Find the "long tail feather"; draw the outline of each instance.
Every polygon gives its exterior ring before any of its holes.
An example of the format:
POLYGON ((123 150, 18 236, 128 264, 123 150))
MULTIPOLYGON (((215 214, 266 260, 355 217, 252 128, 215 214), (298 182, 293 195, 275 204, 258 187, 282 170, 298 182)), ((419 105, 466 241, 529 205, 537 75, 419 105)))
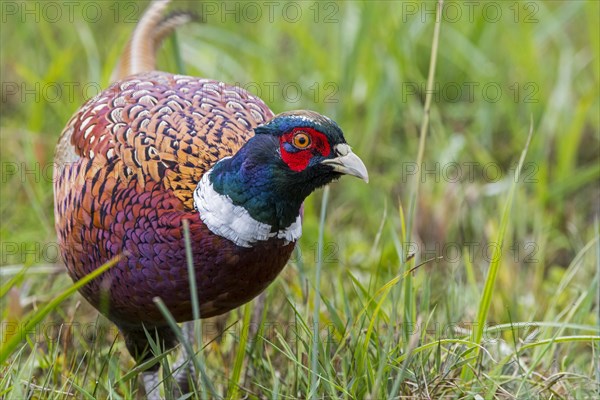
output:
POLYGON ((139 22, 134 30, 132 35, 127 44, 111 77, 112 82, 120 80, 130 75, 155 70, 156 68, 156 54, 163 40, 178 27, 192 21, 200 19, 195 14, 185 11, 175 11, 163 17, 165 11, 171 0, 155 0, 150 5, 139 22))

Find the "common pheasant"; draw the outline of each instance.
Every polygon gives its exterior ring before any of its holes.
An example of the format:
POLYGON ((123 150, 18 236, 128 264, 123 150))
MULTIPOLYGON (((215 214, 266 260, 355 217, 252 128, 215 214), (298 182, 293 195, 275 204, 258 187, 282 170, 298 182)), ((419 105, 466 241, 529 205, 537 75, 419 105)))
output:
MULTIPOLYGON (((368 180, 367 169, 345 141, 342 131, 334 121, 313 111, 298 110, 274 115, 264 102, 244 90, 218 81, 155 71, 154 55, 163 37, 189 18, 184 13, 162 17, 168 1, 159 1, 151 4, 136 28, 115 73, 115 82, 80 108, 70 120, 61 135, 56 148, 54 186, 56 229, 63 258, 70 276, 77 281, 114 257, 120 256, 119 261, 108 271, 81 289, 83 296, 117 325, 131 354, 138 363, 152 358, 145 330, 159 338, 167 349, 178 343, 153 299, 159 296, 179 323, 193 319, 182 221, 189 221, 192 254, 201 318, 219 315, 246 303, 262 292, 276 277, 287 262, 302 231, 302 203, 310 193, 346 174, 368 180)), ((146 392, 157 397, 158 364, 143 374, 146 392)))

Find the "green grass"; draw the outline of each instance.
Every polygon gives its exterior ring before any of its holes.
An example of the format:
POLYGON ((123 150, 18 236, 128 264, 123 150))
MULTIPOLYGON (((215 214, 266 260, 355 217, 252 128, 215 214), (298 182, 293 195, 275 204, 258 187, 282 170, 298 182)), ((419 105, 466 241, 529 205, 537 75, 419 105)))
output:
MULTIPOLYGON (((433 2, 321 3, 316 23, 314 2, 301 2, 302 17, 293 23, 281 17, 283 3, 274 9, 274 22, 269 23, 266 5, 259 22, 209 15, 206 23, 181 28, 175 41, 167 41, 159 56, 159 68, 241 84, 260 95, 275 112, 299 108, 313 109, 337 119, 349 142, 369 167, 369 185, 348 177, 309 198, 305 205, 304 231, 297 254, 259 301, 216 319, 205 320, 197 326, 203 337, 193 345, 208 382, 199 379, 200 397, 247 398, 334 398, 349 399, 402 397, 459 398, 594 398, 600 389, 599 277, 600 81, 599 2, 567 1, 563 2, 476 2, 471 19, 467 7, 449 1, 440 25, 439 46, 433 46, 435 19, 433 2), (490 4, 500 4, 501 18, 495 21, 490 4), (432 54, 438 54, 434 73, 430 75, 432 54), (455 179, 456 164, 462 167, 460 179, 455 179), (294 89, 300 87, 302 93, 296 101, 294 89), (335 21, 323 22, 332 11, 335 21), (429 80, 436 92, 426 90, 429 80)), ((66 122, 87 96, 80 88, 104 88, 134 23, 145 3, 79 2, 70 24, 66 5, 56 23, 39 3, 40 19, 4 8, 0 43, 1 79, 0 310, 2 314, 1 347, 8 354, 0 369, 0 398, 142 398, 138 372, 114 326, 75 294, 59 304, 56 299, 73 285, 60 266, 53 224, 52 161, 55 143, 66 122), (97 4, 103 13, 98 21, 85 20, 82 11, 86 3, 97 4)), ((171 365, 178 348, 155 361, 171 365)), ((202 9, 202 2, 179 2, 181 8, 202 9)))

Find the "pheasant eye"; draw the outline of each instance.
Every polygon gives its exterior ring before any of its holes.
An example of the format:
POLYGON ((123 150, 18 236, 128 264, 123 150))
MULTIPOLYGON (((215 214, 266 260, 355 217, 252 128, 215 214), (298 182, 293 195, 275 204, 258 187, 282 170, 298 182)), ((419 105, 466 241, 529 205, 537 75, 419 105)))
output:
POLYGON ((292 140, 292 143, 296 148, 301 149, 305 149, 309 147, 311 143, 311 141, 310 137, 307 133, 303 132, 298 132, 300 133, 295 134, 292 140))

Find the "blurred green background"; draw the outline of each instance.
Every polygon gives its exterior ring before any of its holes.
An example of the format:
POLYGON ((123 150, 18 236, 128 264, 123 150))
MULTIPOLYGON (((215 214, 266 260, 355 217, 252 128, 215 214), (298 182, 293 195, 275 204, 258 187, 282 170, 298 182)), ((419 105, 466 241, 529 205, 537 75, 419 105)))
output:
MULTIPOLYGON (((597 1, 444 2, 432 105, 423 163, 416 163, 435 19, 436 2, 213 2, 177 1, 172 9, 195 10, 206 23, 185 25, 159 52, 159 69, 234 83, 261 97, 275 112, 303 108, 329 115, 340 124, 348 141, 369 167, 369 185, 348 178, 331 185, 321 252, 317 244, 322 191, 308 198, 300 251, 278 280, 267 290, 264 320, 280 327, 248 347, 240 390, 250 398, 297 397, 385 398, 394 395, 444 397, 592 397, 598 392, 598 319, 600 159, 599 125, 600 5, 597 1), (501 218, 530 127, 534 134, 517 185, 487 320, 490 327, 500 325, 477 358, 464 342, 435 342, 442 339, 470 338, 499 232, 501 218), (319 322, 331 340, 320 344, 311 339, 312 310, 318 297, 320 306, 319 322), (387 292, 386 282, 422 263, 420 267, 387 292), (286 348, 285 325, 294 324, 294 344, 286 348), (416 179, 420 182, 414 211, 409 206, 416 179), (304 367, 317 345, 318 364, 304 367), (321 264, 321 281, 315 282, 316 264, 321 264), (501 326, 512 323, 530 324, 514 328, 501 326), (415 219, 409 235, 406 222, 415 219), (408 252, 416 256, 406 263, 408 252)), ((0 46, 1 75, 0 276, 8 285, 1 301, 3 343, 13 334, 12 327, 71 284, 59 263, 53 221, 52 162, 55 143, 66 122, 82 103, 108 85, 111 71, 147 2, 124 1, 28 2, 2 2, 0 46)), ((137 396, 135 376, 122 378, 133 365, 113 328, 75 295, 45 319, 56 336, 60 322, 83 321, 108 328, 93 341, 74 329, 68 339, 50 341, 42 329, 1 368, 0 395, 63 398, 59 391, 119 397, 137 396)), ((226 395, 239 335, 223 335, 203 351, 218 394, 226 395)), ((232 324, 240 332, 239 312, 214 322, 215 333, 232 324)))

